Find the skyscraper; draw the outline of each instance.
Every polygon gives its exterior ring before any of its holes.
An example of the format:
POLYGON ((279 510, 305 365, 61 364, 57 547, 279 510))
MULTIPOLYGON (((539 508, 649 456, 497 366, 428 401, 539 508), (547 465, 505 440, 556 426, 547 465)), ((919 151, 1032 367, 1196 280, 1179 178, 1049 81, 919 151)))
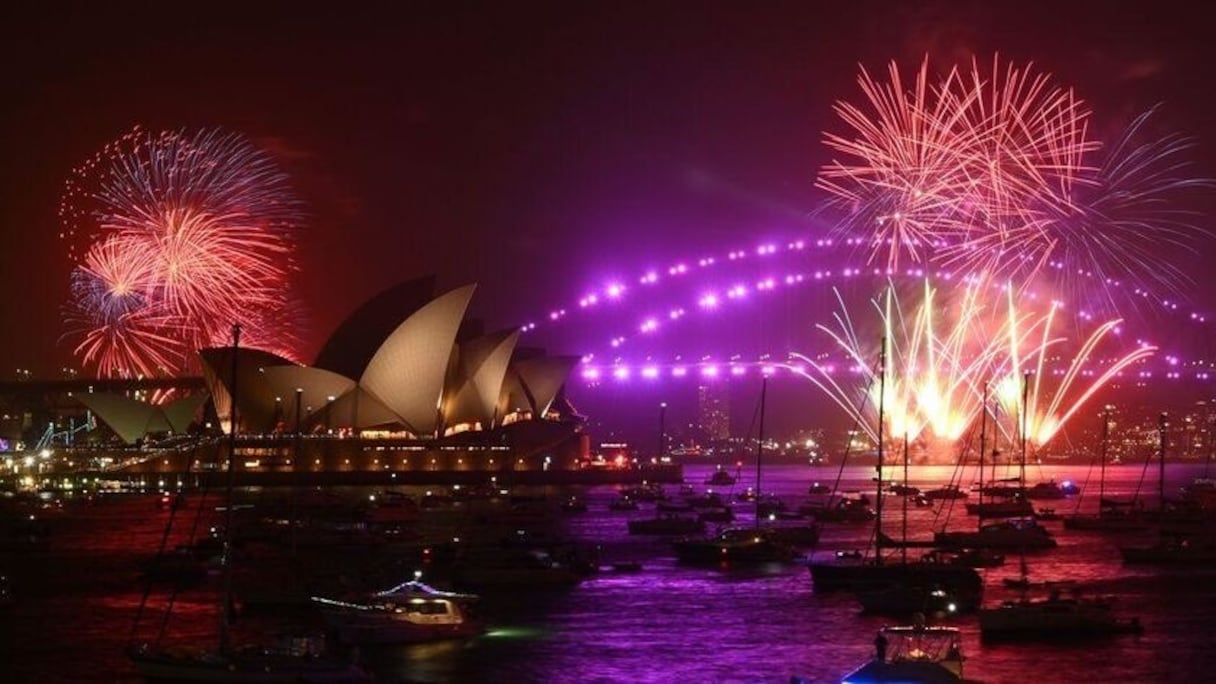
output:
POLYGON ((729 386, 725 383, 707 383, 698 386, 698 421, 701 428, 710 440, 727 440, 730 436, 729 404, 727 392, 729 386))

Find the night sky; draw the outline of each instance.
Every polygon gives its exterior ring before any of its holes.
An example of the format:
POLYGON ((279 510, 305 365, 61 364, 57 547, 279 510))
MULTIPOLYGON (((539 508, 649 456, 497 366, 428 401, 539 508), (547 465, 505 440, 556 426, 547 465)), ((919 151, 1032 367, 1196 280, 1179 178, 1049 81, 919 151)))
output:
MULTIPOLYGON (((3 329, 0 350, 6 376, 19 366, 46 378, 71 361, 60 318, 69 269, 56 218, 58 195, 71 168, 136 123, 152 129, 219 126, 242 132, 273 153, 290 175, 311 216, 299 240, 301 297, 309 314, 307 360, 342 317, 370 295, 401 280, 434 272, 444 287, 480 282, 473 310, 493 328, 519 324, 575 299, 587 285, 677 259, 823 232, 812 213, 825 197, 813 181, 826 156, 821 132, 837 126, 830 106, 838 99, 857 99, 857 66, 880 70, 893 58, 910 66, 926 54, 938 65, 997 53, 1018 63, 1032 62, 1090 102, 1099 139, 1156 102, 1165 104, 1159 123, 1197 138, 1195 176, 1216 177, 1216 117, 1212 117, 1216 24, 1199 3, 1011 2, 911 3, 502 3, 492 6, 407 3, 372 10, 350 2, 323 14, 294 3, 93 6, 3 11, 4 103, 0 108, 3 329)), ((546 342, 555 352, 582 353, 577 334, 546 342)), ((1200 271, 1193 294, 1196 307, 1214 305, 1200 271)), ((586 339, 601 347, 603 334, 592 329, 586 339)))

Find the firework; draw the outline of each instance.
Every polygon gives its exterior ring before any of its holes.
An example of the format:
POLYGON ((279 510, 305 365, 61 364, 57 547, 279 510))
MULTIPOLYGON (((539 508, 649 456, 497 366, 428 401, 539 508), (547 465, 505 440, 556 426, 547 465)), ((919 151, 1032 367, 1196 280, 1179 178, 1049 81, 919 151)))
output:
MULTIPOLYGON (((210 129, 193 134, 182 131, 150 133, 136 129, 110 144, 79 168, 67 182, 60 212, 73 269, 71 295, 66 317, 80 359, 104 376, 159 375, 179 371, 192 364, 195 349, 223 343, 232 321, 251 322, 252 329, 262 330, 293 309, 288 303, 294 233, 301 222, 301 210, 284 175, 269 156, 238 135, 210 129)), ((263 331, 262 337, 277 341, 276 348, 285 352, 294 348, 295 325, 263 331)))
POLYGON ((1002 428, 1010 439, 1020 436, 1023 426, 1028 443, 1037 447, 1049 442, 1075 413, 1122 371, 1154 354, 1155 348, 1144 344, 1129 353, 1099 360, 1095 353, 1121 322, 1115 319, 1101 325, 1083 340, 1070 358, 1065 350, 1067 338, 1058 333, 1057 302, 1041 313, 1017 306, 1012 285, 1002 285, 1006 306, 989 307, 991 281, 981 281, 968 286, 951 307, 938 305, 936 290, 926 282, 918 302, 905 306, 891 285, 882 299, 873 302, 881 331, 871 343, 858 335, 852 317, 839 294, 840 309, 835 315, 835 326, 817 326, 847 358, 858 384, 841 381, 833 365, 794 353, 797 362, 786 367, 812 382, 848 414, 873 441, 879 438, 874 417, 881 402, 884 415, 883 430, 888 438, 952 444, 961 440, 980 412, 988 384, 1007 414, 1019 417, 1002 428), (1065 368, 1048 373, 1047 362, 1059 354, 1065 368))
MULTIPOLYGON (((859 80, 866 106, 838 103, 834 110, 850 132, 825 135, 825 144, 840 156, 822 169, 816 185, 830 192, 847 217, 842 228, 866 236, 871 261, 885 261, 888 269, 898 269, 900 260, 933 261, 944 268, 1027 284, 1053 260, 1083 263, 1085 270, 1162 263, 1147 247, 1165 237, 1179 243, 1197 232, 1178 212, 1161 210, 1170 194, 1203 182, 1185 178, 1181 154, 1188 144, 1177 137, 1136 145, 1127 140, 1145 128, 1139 118, 1120 141, 1105 149, 1089 133, 1090 109, 1072 90, 1053 84, 1049 76, 994 60, 989 70, 973 61, 968 71, 953 68, 941 78, 931 78, 926 60, 908 85, 893 62, 887 83, 880 82, 862 70, 859 80)), ((1150 272, 1172 274, 1168 266, 1150 272)))

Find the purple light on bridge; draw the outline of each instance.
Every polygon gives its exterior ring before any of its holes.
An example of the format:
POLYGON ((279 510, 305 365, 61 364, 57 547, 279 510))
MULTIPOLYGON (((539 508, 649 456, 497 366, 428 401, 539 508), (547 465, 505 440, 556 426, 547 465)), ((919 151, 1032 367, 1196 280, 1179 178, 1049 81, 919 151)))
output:
POLYGON ((598 368, 590 367, 586 368, 582 371, 582 376, 584 380, 592 381, 600 379, 600 372, 598 368))
POLYGON ((702 296, 698 302, 700 307, 706 309, 715 309, 719 304, 719 297, 714 293, 709 293, 702 296))
POLYGON ((640 278, 639 281, 642 284, 653 284, 657 282, 659 277, 656 271, 648 271, 645 275, 640 278))
POLYGON ((672 369, 672 376, 681 378, 687 376, 687 369, 682 366, 677 366, 672 369))
POLYGON ((616 299, 621 297, 625 291, 625 287, 618 283, 611 283, 606 287, 605 294, 611 299, 616 299))
POLYGON ((739 365, 732 365, 731 368, 731 376, 743 376, 746 372, 746 367, 739 365))
POLYGON ((717 365, 707 365, 701 368, 701 376, 708 378, 717 378, 719 371, 717 365))
POLYGON ((644 321, 639 327, 640 332, 645 333, 651 333, 657 330, 659 326, 658 321, 652 317, 644 321))
POLYGON ((630 369, 626 366, 618 366, 613 369, 613 377, 618 380, 627 380, 630 376, 630 369))
POLYGON ((659 369, 655 366, 646 366, 641 370, 641 374, 643 378, 650 379, 657 379, 659 376, 659 369))

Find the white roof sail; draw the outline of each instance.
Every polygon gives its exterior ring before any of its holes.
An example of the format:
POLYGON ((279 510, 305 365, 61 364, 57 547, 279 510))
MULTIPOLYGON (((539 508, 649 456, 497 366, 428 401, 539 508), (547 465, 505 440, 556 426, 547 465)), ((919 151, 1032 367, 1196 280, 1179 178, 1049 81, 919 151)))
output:
POLYGON ((150 424, 154 429, 164 423, 164 417, 158 407, 120 395, 105 393, 86 393, 73 395, 78 399, 117 434, 127 444, 133 444, 148 433, 150 424))
POLYGON ((517 362, 514 366, 533 403, 534 416, 541 419, 545 416, 569 375, 580 360, 579 356, 558 356, 528 359, 517 362))
POLYGON ((306 416, 307 423, 314 425, 322 425, 330 428, 351 427, 357 430, 396 424, 405 425, 403 419, 385 405, 383 401, 362 387, 354 386, 346 393, 337 397, 335 401, 319 407, 314 406, 312 412, 306 416))
POLYGON ((176 433, 186 433, 197 412, 209 396, 207 392, 203 391, 174 400, 160 407, 172 431, 176 433))
POLYGON ((297 389, 302 389, 299 399, 301 416, 299 418, 302 424, 309 415, 324 410, 332 396, 334 400, 346 394, 355 387, 355 381, 335 372, 319 368, 289 365, 267 367, 262 370, 262 375, 269 386, 275 398, 281 423, 286 431, 294 431, 297 418, 296 413, 297 389))
POLYGON ((531 403, 520 381, 518 372, 513 367, 509 367, 504 379, 498 401, 498 415, 503 416, 518 411, 531 411, 531 403))
POLYGON ((456 335, 476 285, 467 285, 440 296, 417 311, 396 328, 375 353, 360 379, 360 385, 384 401, 385 405, 404 420, 407 426, 416 434, 422 436, 434 434, 438 425, 440 403, 443 397, 444 381, 454 347, 456 335))
MULTIPOLYGON (((264 367, 284 365, 292 365, 291 361, 260 349, 241 347, 239 351, 237 369, 239 416, 241 423, 246 429, 265 430, 272 428, 275 420, 275 404, 273 395, 261 372, 264 367)), ((230 386, 232 379, 232 347, 214 347, 200 350, 204 380, 212 397, 222 427, 226 432, 229 428, 231 399, 230 386)))
POLYGON ((445 422, 450 423, 480 421, 483 427, 489 429, 500 416, 498 405, 508 367, 519 337, 519 329, 511 329, 469 341, 459 346, 459 382, 445 403, 445 422))

